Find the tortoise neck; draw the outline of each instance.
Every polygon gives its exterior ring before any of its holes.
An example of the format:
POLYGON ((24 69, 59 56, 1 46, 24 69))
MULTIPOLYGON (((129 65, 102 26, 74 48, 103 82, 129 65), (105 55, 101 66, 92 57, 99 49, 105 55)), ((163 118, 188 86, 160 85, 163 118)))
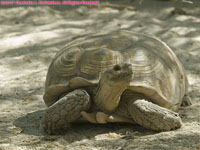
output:
POLYGON ((99 108, 104 111, 112 112, 113 111, 117 108, 119 104, 120 98, 122 94, 127 88, 129 84, 129 83, 124 82, 120 83, 106 80, 105 78, 101 78, 96 90, 96 94, 94 100, 94 101, 98 108, 99 108))

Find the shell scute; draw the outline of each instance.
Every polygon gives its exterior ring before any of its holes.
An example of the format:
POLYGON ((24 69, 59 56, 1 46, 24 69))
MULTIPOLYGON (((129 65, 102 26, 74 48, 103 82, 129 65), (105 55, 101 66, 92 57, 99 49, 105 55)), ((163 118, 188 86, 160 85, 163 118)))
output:
POLYGON ((75 47, 75 48, 67 50, 69 51, 64 51, 61 55, 54 60, 53 66, 56 74, 58 74, 60 76, 69 76, 76 75, 77 71, 77 62, 80 58, 81 54, 82 53, 80 49, 75 47))

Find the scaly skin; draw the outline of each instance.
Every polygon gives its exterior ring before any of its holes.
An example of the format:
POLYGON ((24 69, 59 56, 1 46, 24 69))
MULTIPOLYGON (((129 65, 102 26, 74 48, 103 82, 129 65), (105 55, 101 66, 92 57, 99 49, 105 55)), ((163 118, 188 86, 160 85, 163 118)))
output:
POLYGON ((141 125, 146 128, 158 131, 167 131, 177 129, 181 127, 182 126, 182 122, 180 116, 179 118, 179 114, 168 109, 164 108, 152 103, 145 100, 141 100, 131 101, 131 100, 129 101, 128 110, 129 112, 135 122, 141 125))
POLYGON ((70 125, 68 124, 74 121, 77 120, 81 117, 81 112, 84 111, 88 110, 91 104, 90 97, 88 93, 84 90, 82 89, 78 89, 69 93, 63 97, 47 109, 41 121, 40 126, 41 129, 49 134, 55 134, 63 131, 61 130, 63 129, 65 129, 70 125))

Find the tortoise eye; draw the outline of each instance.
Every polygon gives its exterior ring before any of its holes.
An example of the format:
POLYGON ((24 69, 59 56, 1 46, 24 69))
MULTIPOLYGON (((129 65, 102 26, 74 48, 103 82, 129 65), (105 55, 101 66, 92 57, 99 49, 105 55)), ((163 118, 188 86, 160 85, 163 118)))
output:
POLYGON ((121 69, 120 65, 116 65, 112 68, 116 71, 122 70, 121 69))

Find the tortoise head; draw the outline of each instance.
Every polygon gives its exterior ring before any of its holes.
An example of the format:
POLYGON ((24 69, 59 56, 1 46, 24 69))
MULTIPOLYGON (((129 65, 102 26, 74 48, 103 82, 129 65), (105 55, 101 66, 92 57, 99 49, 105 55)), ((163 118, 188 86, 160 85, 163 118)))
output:
POLYGON ((103 80, 105 80, 110 83, 117 84, 122 84, 128 82, 130 82, 133 78, 133 74, 132 65, 130 64, 125 63, 121 64, 117 64, 112 67, 107 69, 102 75, 102 78, 106 78, 103 80))
POLYGON ((112 67, 105 70, 100 79, 95 98, 95 104, 101 109, 107 111, 114 111, 117 106, 118 106, 120 99, 121 96, 124 91, 129 85, 131 81, 133 78, 133 74, 132 65, 130 64, 125 63, 123 64, 117 64, 112 67))

